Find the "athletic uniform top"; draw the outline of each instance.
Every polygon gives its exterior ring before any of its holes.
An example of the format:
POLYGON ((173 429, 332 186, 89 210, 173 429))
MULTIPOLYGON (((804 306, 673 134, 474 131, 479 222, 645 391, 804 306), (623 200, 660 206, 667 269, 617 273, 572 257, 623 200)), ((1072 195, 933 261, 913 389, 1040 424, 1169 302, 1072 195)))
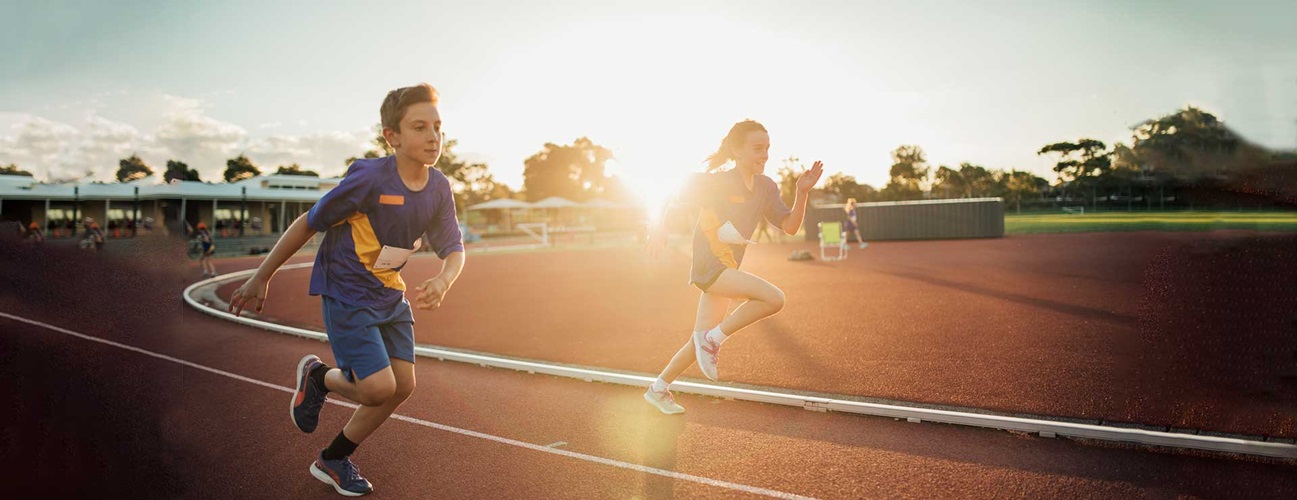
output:
POLYGON ((210 232, 206 229, 198 229, 196 236, 197 241, 201 244, 203 251, 207 251, 211 249, 213 242, 210 232))
POLYGON ((698 285, 711 284, 725 268, 738 269, 747 245, 725 243, 718 237, 718 230, 727 222, 731 223, 743 239, 750 240, 759 221, 763 218, 775 226, 780 226, 791 211, 781 199, 778 185, 771 178, 760 174, 754 176, 751 191, 745 186, 740 172, 736 168, 717 173, 696 174, 690 178, 679 200, 683 203, 697 206, 701 209, 694 229, 692 266, 690 282, 698 285))
POLYGON ((443 259, 453 252, 464 250, 456 214, 453 195, 448 179, 439 171, 430 167, 428 183, 421 191, 410 190, 400 178, 394 156, 374 159, 359 159, 352 163, 340 184, 324 195, 307 213, 307 223, 312 230, 326 233, 317 253, 309 290, 310 295, 324 295, 354 306, 381 308, 393 305, 403 300, 406 286, 399 273, 404 264, 388 269, 376 269, 375 264, 384 246, 410 250, 425 235, 438 256, 443 259))
POLYGON ((854 220, 857 216, 855 208, 853 208, 846 212, 847 217, 846 222, 846 227, 848 231, 854 231, 856 224, 854 220))

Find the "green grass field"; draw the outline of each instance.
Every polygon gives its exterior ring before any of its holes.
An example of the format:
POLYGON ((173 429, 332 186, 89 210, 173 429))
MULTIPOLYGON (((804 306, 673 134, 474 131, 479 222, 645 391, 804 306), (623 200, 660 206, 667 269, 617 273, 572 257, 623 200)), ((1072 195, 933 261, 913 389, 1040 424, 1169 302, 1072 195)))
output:
POLYGON ((1030 214, 1005 216, 1005 234, 1020 234, 1074 232, 1159 231, 1205 231, 1227 229, 1239 229, 1263 231, 1297 231, 1297 212, 1222 212, 1185 211, 1181 212, 1109 212, 1090 214, 1030 214))

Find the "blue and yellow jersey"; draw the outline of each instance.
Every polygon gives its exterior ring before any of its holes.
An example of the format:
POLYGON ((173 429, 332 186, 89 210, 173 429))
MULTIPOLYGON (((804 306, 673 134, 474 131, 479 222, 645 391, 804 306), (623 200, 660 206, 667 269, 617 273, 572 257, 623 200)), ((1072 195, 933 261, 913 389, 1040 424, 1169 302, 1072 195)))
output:
POLYGON ((400 275, 400 267, 379 270, 375 265, 383 246, 412 250, 424 235, 439 257, 444 258, 454 251, 464 251, 449 180, 439 171, 430 167, 428 184, 420 191, 410 190, 400 178, 394 155, 382 158, 355 160, 339 185, 324 195, 307 214, 307 222, 311 229, 326 234, 317 253, 309 290, 311 295, 324 295, 351 305, 380 308, 390 306, 402 300, 406 286, 400 275))
POLYGON ((735 168, 723 172, 708 174, 697 174, 690 178, 679 200, 683 204, 698 206, 700 210, 694 231, 693 246, 693 260, 690 282, 697 284, 710 283, 726 268, 737 269, 742 261, 746 245, 725 243, 719 238, 718 231, 727 222, 733 225, 743 239, 751 239, 762 217, 778 228, 791 211, 780 197, 779 187, 771 178, 760 174, 755 176, 751 191, 745 186, 740 173, 735 168))

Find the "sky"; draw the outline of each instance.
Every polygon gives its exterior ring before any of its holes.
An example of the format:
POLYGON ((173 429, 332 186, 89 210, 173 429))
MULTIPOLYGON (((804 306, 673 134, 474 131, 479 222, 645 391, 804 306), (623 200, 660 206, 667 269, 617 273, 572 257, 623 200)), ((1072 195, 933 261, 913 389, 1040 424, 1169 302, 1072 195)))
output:
POLYGON ((219 179, 226 159, 245 154, 266 171, 293 162, 327 175, 341 175, 345 160, 367 150, 383 96, 394 88, 428 81, 441 91, 444 128, 463 158, 486 162, 497 179, 519 189, 524 160, 549 142, 567 144, 585 135, 617 156, 610 170, 645 192, 662 192, 701 163, 735 122, 749 118, 763 122, 772 134, 770 174, 790 155, 878 187, 886 183, 891 151, 901 144, 920 144, 933 166, 969 162, 992 168, 1026 170, 1054 180, 1049 159, 1034 154, 1044 144, 1090 136, 1110 143, 1130 140, 1130 126, 1190 105, 1203 107, 1251 141, 1270 148, 1297 149, 1297 2, 1119 1, 987 2, 673 1, 460 2, 410 1, 39 2, 0 0, 0 17, 9 21, 0 38, 0 164, 15 163, 42 179, 112 178, 118 159, 137 153, 159 172, 169 158, 185 161, 207 180, 219 179))

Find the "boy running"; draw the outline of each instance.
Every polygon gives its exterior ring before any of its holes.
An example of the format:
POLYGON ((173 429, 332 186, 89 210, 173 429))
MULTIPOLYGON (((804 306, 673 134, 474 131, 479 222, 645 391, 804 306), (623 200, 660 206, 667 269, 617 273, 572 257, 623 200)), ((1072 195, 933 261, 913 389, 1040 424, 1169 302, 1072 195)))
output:
POLYGON ((34 221, 29 224, 29 229, 25 238, 28 243, 35 245, 40 245, 44 243, 45 237, 40 225, 34 221))
POLYGON ((324 322, 337 367, 330 367, 313 354, 303 357, 294 370, 297 390, 290 406, 292 421, 302 432, 314 432, 327 393, 334 392, 361 405, 329 446, 322 451, 310 467, 311 474, 345 496, 361 496, 374 490, 349 458, 355 450, 415 389, 413 318, 400 271, 425 236, 444 263, 441 273, 418 287, 417 307, 430 310, 438 308, 466 261, 449 180, 434 167, 443 148, 437 90, 425 83, 389 91, 380 109, 384 137, 396 152, 385 158, 355 160, 339 185, 324 195, 308 213, 294 221, 252 277, 231 295, 230 310, 240 312, 247 306, 261 311, 267 296, 267 284, 276 271, 317 232, 326 232, 312 271, 310 294, 321 296, 324 322))
POLYGON ((217 274, 213 261, 213 257, 215 249, 214 240, 205 223, 200 221, 197 225, 196 231, 194 232, 195 238, 201 246, 200 265, 203 271, 202 275, 204 278, 211 277, 215 277, 217 274))

